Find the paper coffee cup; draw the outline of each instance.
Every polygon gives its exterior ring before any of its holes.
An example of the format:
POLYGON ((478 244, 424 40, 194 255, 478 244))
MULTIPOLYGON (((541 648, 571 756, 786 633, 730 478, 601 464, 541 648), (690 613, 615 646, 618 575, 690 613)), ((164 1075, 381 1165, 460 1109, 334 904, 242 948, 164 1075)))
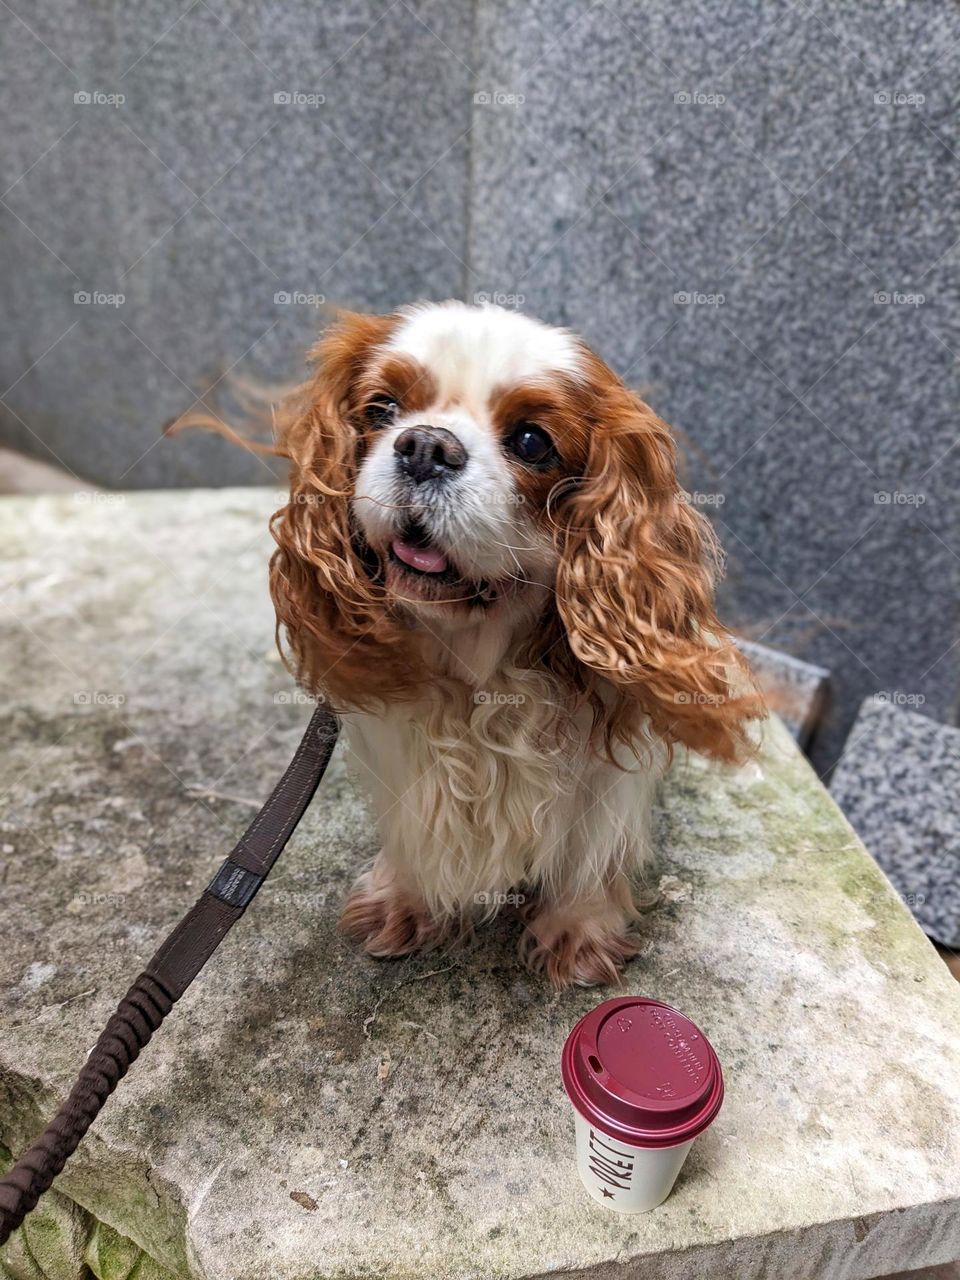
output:
POLYGON ((564 1086, 575 1112, 577 1170, 588 1193, 603 1206, 625 1213, 646 1212, 665 1201, 696 1137, 715 1119, 723 1100, 723 1077, 717 1056, 703 1033, 684 1015, 660 1001, 631 995, 602 1002, 575 1025, 564 1046, 561 1065, 564 1086))

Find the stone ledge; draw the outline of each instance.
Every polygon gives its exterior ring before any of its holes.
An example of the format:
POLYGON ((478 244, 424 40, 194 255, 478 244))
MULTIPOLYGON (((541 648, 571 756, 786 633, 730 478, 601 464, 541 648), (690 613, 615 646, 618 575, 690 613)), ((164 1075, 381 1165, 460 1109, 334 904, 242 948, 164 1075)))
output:
MULTIPOLYGON (((595 1277, 861 1278, 960 1257, 960 991, 780 724, 771 725, 758 763, 730 774, 680 760, 663 790, 655 883, 673 876, 645 919, 648 948, 628 969, 624 986, 677 1004, 705 1027, 724 1064, 728 1094, 721 1117, 694 1150, 674 1194, 658 1211, 632 1220, 605 1213, 581 1194, 573 1161, 572 1124, 556 1067, 566 1029, 603 994, 578 990, 556 996, 515 961, 516 926, 502 919, 468 953, 383 964, 365 958, 333 932, 339 902, 358 865, 375 850, 374 833, 339 760, 258 902, 124 1082, 58 1184, 60 1191, 176 1276, 199 1280, 523 1280, 560 1271, 595 1277)), ((272 655, 272 617, 266 591, 267 519, 277 495, 247 490, 143 495, 85 503, 49 498, 0 502, 0 538, 10 550, 0 655, 7 734, 0 852, 6 927, 0 961, 0 1140, 18 1152, 65 1091, 118 996, 205 882, 287 760, 307 715, 272 655)))
POLYGON ((737 643, 747 659, 770 706, 781 718, 796 741, 804 748, 808 745, 826 705, 829 691, 829 670, 753 641, 741 639, 737 643))

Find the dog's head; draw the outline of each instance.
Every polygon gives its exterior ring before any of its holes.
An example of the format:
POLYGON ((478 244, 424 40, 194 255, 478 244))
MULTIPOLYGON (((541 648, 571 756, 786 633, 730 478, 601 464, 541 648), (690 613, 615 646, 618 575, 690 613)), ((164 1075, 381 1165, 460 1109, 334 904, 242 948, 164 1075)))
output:
POLYGON ((414 638, 419 630, 441 635, 486 622, 515 631, 526 661, 551 671, 571 698, 589 700, 606 741, 630 737, 643 715, 661 736, 731 759, 742 745, 744 720, 759 711, 757 700, 730 687, 740 662, 713 613, 714 542, 707 521, 689 505, 677 481, 675 447, 668 428, 578 338, 515 312, 449 303, 420 305, 386 317, 344 315, 311 353, 317 370, 294 402, 280 441, 292 464, 290 501, 274 518, 273 598, 301 680, 347 709, 408 696, 431 679, 414 638))

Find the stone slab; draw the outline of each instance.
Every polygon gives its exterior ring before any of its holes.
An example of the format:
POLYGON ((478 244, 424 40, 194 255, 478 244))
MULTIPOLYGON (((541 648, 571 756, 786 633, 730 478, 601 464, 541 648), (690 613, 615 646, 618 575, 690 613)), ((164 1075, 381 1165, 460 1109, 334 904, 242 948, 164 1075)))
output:
POLYGON ((771 708, 782 718, 791 734, 801 747, 807 746, 824 711, 828 696, 829 670, 814 664, 805 662, 782 651, 748 640, 738 640, 739 646, 746 656, 771 708))
POLYGON ((960 948, 960 818, 956 804, 960 795, 960 729, 939 723, 890 700, 870 698, 862 706, 830 785, 832 795, 926 932, 943 946, 960 948))
MULTIPOLYGON (((273 879, 124 1083, 57 1184, 61 1194, 118 1237, 168 1274, 193 1280, 517 1280, 557 1273, 614 1280, 735 1275, 741 1280, 855 1280, 960 1257, 960 990, 783 728, 773 723, 757 762, 731 774, 680 760, 662 792, 654 886, 671 877, 645 918, 647 949, 628 967, 623 987, 673 1002, 703 1025, 724 1063, 728 1093, 720 1118, 694 1149, 674 1194, 657 1212, 628 1220, 599 1209, 579 1189, 570 1120, 557 1062, 566 1030, 605 993, 579 990, 556 995, 517 964, 515 924, 500 920, 469 952, 384 963, 365 958, 333 931, 339 904, 357 867, 376 850, 373 828, 338 759, 273 879)), ((5 551, 0 666, 5 733, 0 840, 0 1143, 19 1152, 64 1093, 120 993, 198 893, 282 768, 308 715, 272 654, 272 617, 266 590, 267 516, 277 495, 250 490, 7 499, 0 503, 0 541, 5 551)))

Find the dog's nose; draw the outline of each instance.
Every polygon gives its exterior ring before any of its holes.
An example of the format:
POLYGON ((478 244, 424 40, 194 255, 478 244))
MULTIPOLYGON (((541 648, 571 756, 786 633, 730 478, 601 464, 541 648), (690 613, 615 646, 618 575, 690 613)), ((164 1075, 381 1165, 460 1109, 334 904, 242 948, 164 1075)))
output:
POLYGON ((467 452, 460 440, 450 431, 444 428, 419 425, 403 430, 393 443, 399 468, 416 483, 432 479, 443 479, 464 467, 468 457, 467 452))

